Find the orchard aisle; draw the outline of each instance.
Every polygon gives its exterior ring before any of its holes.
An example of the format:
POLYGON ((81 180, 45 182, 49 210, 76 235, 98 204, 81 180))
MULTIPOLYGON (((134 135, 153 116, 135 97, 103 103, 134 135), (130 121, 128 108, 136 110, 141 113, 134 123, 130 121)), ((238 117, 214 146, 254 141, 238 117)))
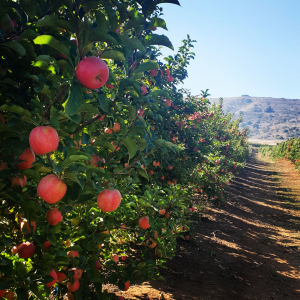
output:
POLYGON ((247 299, 300 300, 300 212, 300 176, 288 162, 283 161, 275 163, 270 162, 253 152, 252 156, 243 172, 231 184, 227 204, 217 208, 210 208, 205 211, 201 222, 195 229, 196 242, 179 241, 176 255, 168 264, 166 269, 161 271, 166 280, 165 283, 154 282, 149 285, 131 287, 127 293, 123 293, 124 299, 193 299, 240 300, 247 299))

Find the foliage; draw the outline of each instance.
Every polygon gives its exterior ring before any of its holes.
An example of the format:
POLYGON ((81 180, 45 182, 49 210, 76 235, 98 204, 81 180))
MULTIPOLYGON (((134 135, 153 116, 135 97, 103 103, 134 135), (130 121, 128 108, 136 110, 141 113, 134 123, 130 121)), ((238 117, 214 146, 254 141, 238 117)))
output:
MULTIPOLYGON (((223 199, 226 184, 243 166, 248 153, 247 132, 238 130, 241 119, 235 120, 232 115, 222 113, 222 103, 210 106, 207 89, 199 98, 176 88, 187 76, 186 68, 194 54, 191 50, 194 41, 188 36, 176 54, 159 61, 160 51, 157 46, 174 47, 166 36, 152 33, 156 27, 166 28, 158 3, 180 4, 178 1, 135 1, 131 0, 115 1, 51 1, 41 0, 15 1, 7 0, 0 3, 1 38, 0 43, 0 94, 1 126, 0 170, 1 220, 0 224, 1 274, 0 290, 8 289, 17 293, 19 299, 48 299, 51 291, 45 284, 54 280, 49 274, 52 270, 63 272, 68 279, 57 284, 53 296, 60 297, 68 292, 67 281, 73 282, 74 268, 83 270, 79 289, 74 293, 76 299, 110 299, 110 295, 101 289, 103 284, 112 283, 124 289, 126 281, 133 283, 159 276, 158 267, 175 254, 176 239, 191 228, 193 221, 193 197, 195 192, 207 201, 218 203, 223 199), (21 155, 29 146, 29 133, 38 126, 51 126, 57 130, 59 141, 57 151, 43 155, 36 155, 34 163, 27 170, 16 167, 22 160, 21 155), (75 76, 76 65, 86 56, 100 56, 109 67, 109 79, 100 89, 90 90, 82 86, 75 76), (65 196, 55 204, 48 204, 37 195, 37 185, 47 174, 54 174, 68 186, 65 196), (123 197, 120 206, 112 212, 104 212, 99 209, 96 198, 102 190, 117 188, 123 197), (25 241, 33 242, 36 253, 29 258, 20 258, 12 249, 25 241), (46 222, 46 213, 56 206, 64 219, 54 227, 46 222), (150 228, 142 231, 137 222, 145 216, 149 217, 150 228), (121 129, 111 134, 106 132, 105 128, 112 128, 118 122, 121 129), (27 179, 25 186, 14 185, 15 178, 27 179), (100 159, 97 164, 91 163, 96 154, 100 159), (78 257, 72 257, 69 251, 78 251, 78 257), (101 264, 100 270, 94 267, 99 260, 101 264), (159 166, 154 166, 153 161, 160 162, 159 166), (167 211, 163 214, 158 213, 162 209, 167 211), (115 253, 120 258, 113 260, 115 253), (47 248, 45 242, 52 244, 47 248)), ((69 299, 75 297, 69 292, 69 299)))

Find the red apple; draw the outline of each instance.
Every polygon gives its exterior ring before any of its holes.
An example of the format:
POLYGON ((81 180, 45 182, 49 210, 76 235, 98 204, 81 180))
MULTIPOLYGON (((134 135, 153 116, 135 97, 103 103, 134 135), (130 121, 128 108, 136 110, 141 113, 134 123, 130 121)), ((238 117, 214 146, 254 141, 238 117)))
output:
POLYGON ((5 122, 5 116, 4 118, 3 114, 0 113, 0 125, 3 124, 4 126, 5 122))
POLYGON ((101 192, 99 194, 97 198, 97 203, 99 208, 104 212, 110 212, 115 210, 116 209, 117 209, 121 202, 121 195, 119 191, 115 189, 111 190, 104 190, 101 192))
POLYGON ((87 88, 92 89, 97 89, 101 87, 107 82, 109 75, 109 71, 108 67, 104 61, 97 57, 93 56, 89 56, 81 60, 78 64, 76 70, 76 77, 79 82, 84 86, 87 88))
POLYGON ((105 163, 105 159, 101 158, 98 156, 94 154, 91 155, 92 158, 90 162, 90 164, 96 167, 99 167, 98 163, 99 161, 105 163))
POLYGON ((95 264, 94 269, 97 270, 101 269, 102 267, 102 265, 100 261, 96 261, 95 264))
POLYGON ((81 278, 83 271, 82 269, 74 268, 70 270, 74 271, 74 273, 73 277, 74 281, 79 280, 81 278))
POLYGON ((49 276, 53 277, 53 281, 47 283, 46 285, 49 289, 51 287, 56 283, 57 279, 57 275, 54 269, 52 269, 52 271, 47 275, 51 275, 49 276))
POLYGON ((149 74, 150 72, 150 76, 155 77, 153 76, 157 76, 157 70, 150 70, 149 74))
POLYGON ((30 148, 26 148, 23 153, 19 157, 20 160, 24 160, 22 162, 16 165, 16 167, 23 170, 24 169, 32 168, 32 165, 31 165, 35 160, 35 155, 34 151, 30 148))
POLYGON ((169 108, 171 105, 171 101, 170 100, 166 100, 165 103, 169 108))
POLYGON ((109 84, 106 84, 106 87, 109 89, 114 89, 114 86, 109 84))
POLYGON ((125 284, 124 292, 125 291, 127 291, 128 290, 130 285, 130 281, 129 280, 123 284, 125 284))
POLYGON ((79 289, 80 285, 80 284, 79 280, 75 280, 72 286, 72 283, 69 281, 67 284, 67 289, 71 292, 75 292, 79 289))
POLYGON ((158 161, 153 161, 153 164, 155 167, 160 165, 160 162, 158 161))
POLYGON ((139 225, 142 229, 146 229, 150 227, 149 220, 150 219, 146 216, 147 217, 144 217, 140 219, 139 220, 139 225))
POLYGON ((67 255, 69 257, 74 257, 72 258, 79 257, 79 255, 78 251, 72 250, 68 252, 67 255))
POLYGON ((19 251, 17 251, 18 247, 16 246, 14 246, 11 250, 11 254, 15 254, 19 251))
POLYGON ((61 282, 65 280, 66 280, 66 276, 65 273, 61 272, 56 272, 57 276, 57 282, 61 282))
POLYGON ((36 155, 43 155, 51 152, 56 150, 58 147, 59 141, 59 137, 57 131, 53 128, 49 126, 41 126, 34 128, 30 133, 29 138, 29 142, 30 146, 36 155))
POLYGON ((51 204, 55 203, 59 201, 63 198, 65 194, 68 186, 55 175, 53 174, 49 174, 44 177, 39 183, 37 187, 37 192, 38 196, 48 203, 51 204))
POLYGON ((119 258, 120 257, 116 254, 112 254, 112 260, 116 262, 118 262, 119 258))
POLYGON ((104 132, 109 134, 113 134, 113 133, 112 129, 108 128, 106 128, 105 127, 104 132))
POLYGON ((44 244, 45 249, 48 250, 51 246, 52 245, 49 241, 45 241, 44 244))
POLYGON ((160 209, 159 212, 160 215, 164 215, 166 211, 165 209, 160 209))
POLYGON ((173 82, 173 78, 170 74, 168 77, 167 75, 167 81, 169 82, 173 82))
POLYGON ((2 161, 1 160, 0 167, 0 171, 7 168, 7 163, 6 163, 2 161))
POLYGON ((23 189, 27 181, 27 178, 24 174, 24 178, 20 177, 15 177, 11 178, 11 186, 13 187, 19 185, 20 185, 23 189))
POLYGON ((0 297, 4 297, 6 293, 6 289, 4 290, 0 290, 0 297))
POLYGON ((166 71, 166 75, 169 76, 170 76, 170 70, 168 69, 164 70, 166 71))
POLYGON ((47 212, 46 217, 47 222, 51 225, 54 226, 61 222, 63 218, 62 215, 57 208, 53 208, 47 212))
POLYGON ((113 128, 111 129, 115 132, 118 132, 120 129, 120 124, 117 122, 115 122, 113 128))
POLYGON ((121 258, 123 261, 127 260, 128 257, 126 255, 122 255, 121 258))
POLYGON ((24 242, 19 245, 17 251, 19 255, 20 258, 28 258, 32 256, 35 252, 35 248, 33 244, 32 243, 27 241, 28 242, 24 242))

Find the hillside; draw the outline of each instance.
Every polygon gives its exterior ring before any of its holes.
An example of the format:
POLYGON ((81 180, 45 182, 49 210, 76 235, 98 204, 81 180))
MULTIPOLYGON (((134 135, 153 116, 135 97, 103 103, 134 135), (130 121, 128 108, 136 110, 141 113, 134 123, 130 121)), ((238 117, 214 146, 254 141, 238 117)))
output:
MULTIPOLYGON (((269 97, 252 97, 248 95, 243 95, 239 97, 223 98, 223 109, 225 113, 228 109, 228 112, 236 114, 237 117, 242 112, 243 120, 242 127, 248 127, 250 130, 250 138, 271 140, 275 139, 284 140, 292 137, 296 137, 300 136, 300 99, 273 98, 269 97)), ((218 102, 219 100, 215 98, 210 98, 210 102, 218 102)))

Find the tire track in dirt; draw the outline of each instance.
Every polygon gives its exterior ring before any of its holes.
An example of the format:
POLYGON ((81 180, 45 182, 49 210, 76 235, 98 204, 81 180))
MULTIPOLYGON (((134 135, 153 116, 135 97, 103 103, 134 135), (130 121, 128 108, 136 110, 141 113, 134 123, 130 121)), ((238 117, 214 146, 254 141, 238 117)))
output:
POLYGON ((201 221, 195 228, 195 242, 188 242, 179 240, 175 257, 167 263, 167 268, 161 271, 162 275, 166 279, 165 283, 157 282, 146 283, 140 286, 134 286, 126 293, 122 293, 125 299, 189 299, 244 300, 248 299, 300 300, 300 219, 299 206, 300 176, 295 171, 292 165, 285 161, 271 162, 264 159, 254 152, 242 173, 231 182, 227 199, 227 203, 219 208, 213 207, 205 209, 201 221))

